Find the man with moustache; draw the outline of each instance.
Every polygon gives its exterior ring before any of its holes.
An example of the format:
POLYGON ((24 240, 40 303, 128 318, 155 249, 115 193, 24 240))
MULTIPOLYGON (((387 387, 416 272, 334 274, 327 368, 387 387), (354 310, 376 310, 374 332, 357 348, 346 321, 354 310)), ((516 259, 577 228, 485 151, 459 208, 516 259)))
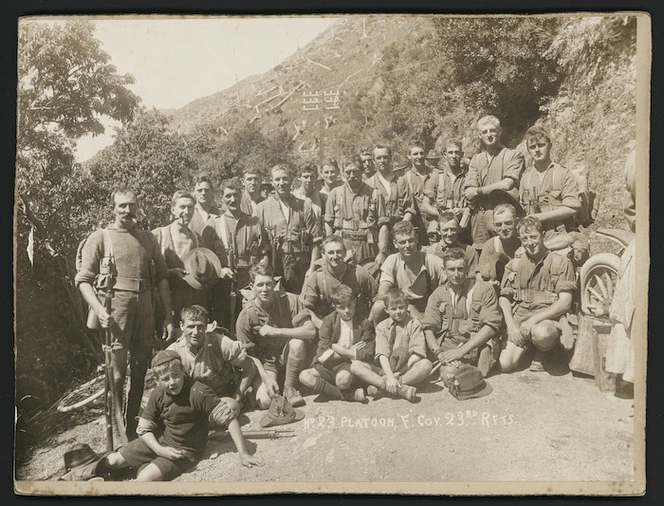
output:
MULTIPOLYGON (((395 173, 392 168, 392 154, 389 146, 378 144, 373 151, 373 156, 376 173, 365 181, 366 184, 378 190, 383 198, 390 229, 401 220, 412 221, 415 211, 412 194, 409 187, 404 180, 399 178, 399 174, 395 173)), ((380 250, 376 260, 377 265, 382 264, 391 252, 395 251, 393 244, 388 243, 387 250, 380 250)))
POLYGON ((416 213, 413 218, 413 223, 417 230, 420 245, 425 246, 429 244, 427 232, 427 226, 429 222, 438 218, 438 209, 430 203, 425 194, 425 189, 431 182, 439 177, 439 170, 431 167, 426 164, 426 155, 423 143, 414 139, 410 144, 408 157, 410 165, 399 179, 403 179, 408 186, 413 197, 416 213))
POLYGON ((364 183, 362 178, 363 168, 360 158, 356 156, 345 161, 343 170, 345 182, 331 191, 327 200, 325 215, 326 231, 338 235, 343 239, 345 247, 352 255, 356 264, 367 258, 374 259, 380 251, 387 251, 389 236, 388 226, 389 220, 386 215, 385 205, 381 194, 375 189, 364 183))
MULTIPOLYGON (((190 286, 183 278, 187 274, 183 259, 187 253, 201 245, 201 238, 188 227, 192 218, 196 201, 190 193, 178 189, 172 197, 171 212, 174 219, 172 223, 163 227, 157 228, 152 231, 160 246, 161 252, 168 268, 168 276, 172 307, 175 317, 179 318, 182 308, 196 304, 205 306, 207 300, 206 291, 198 290, 190 286)), ((157 322, 161 322, 163 318, 163 309, 159 303, 157 322)))
POLYGON ((249 168, 244 174, 243 179, 244 189, 241 195, 240 206, 241 211, 249 215, 253 215, 257 204, 264 200, 264 199, 260 192, 260 177, 259 172, 249 168))
POLYGON ((112 340, 112 358, 111 362, 116 400, 115 405, 122 405, 122 395, 127 365, 127 352, 131 354, 131 386, 128 396, 126 414, 126 432, 129 439, 136 438, 137 417, 143 392, 145 375, 150 361, 155 338, 155 324, 153 291, 156 285, 164 310, 164 338, 169 339, 173 330, 173 318, 168 276, 169 272, 156 237, 149 232, 138 229, 135 224, 140 206, 134 190, 123 188, 114 191, 112 195, 114 222, 105 228, 92 233, 83 248, 81 266, 75 278, 75 282, 88 305, 94 310, 102 327, 110 329, 112 340), (109 312, 94 290, 106 286, 104 280, 112 276, 112 293, 99 293, 101 297, 111 296, 109 312))
POLYGON ((291 194, 290 168, 283 164, 277 164, 271 170, 272 184, 275 189, 275 193, 259 204, 256 209, 256 216, 266 232, 270 241, 274 245, 271 259, 276 271, 274 275, 283 276, 283 289, 294 294, 300 294, 306 273, 314 271, 314 262, 320 258, 319 242, 323 237, 310 201, 301 199, 291 194))
POLYGON ((242 307, 240 290, 245 288, 250 284, 249 273, 251 266, 259 262, 267 263, 269 247, 266 234, 257 217, 243 212, 240 208, 241 204, 240 187, 232 181, 224 181, 221 186, 222 200, 225 210, 204 230, 203 241, 218 257, 222 266, 220 280, 213 289, 211 317, 228 329, 233 325, 242 307), (230 291, 234 281, 236 303, 234 315, 230 311, 230 291))
POLYGON ((205 226, 221 213, 219 209, 215 204, 214 199, 214 189, 210 180, 207 176, 203 175, 196 178, 194 189, 194 195, 197 201, 194 209, 194 213, 189 226, 196 234, 201 235, 205 226))
POLYGON ((479 137, 483 146, 483 151, 473 156, 470 162, 464 185, 466 199, 470 202, 471 212, 471 231, 474 247, 479 250, 487 239, 496 235, 493 220, 493 209, 499 202, 490 195, 495 190, 500 190, 508 193, 516 202, 518 198, 518 187, 525 165, 524 156, 516 150, 506 148, 501 143, 500 139, 502 132, 499 119, 494 116, 489 115, 481 118, 477 124, 479 137))

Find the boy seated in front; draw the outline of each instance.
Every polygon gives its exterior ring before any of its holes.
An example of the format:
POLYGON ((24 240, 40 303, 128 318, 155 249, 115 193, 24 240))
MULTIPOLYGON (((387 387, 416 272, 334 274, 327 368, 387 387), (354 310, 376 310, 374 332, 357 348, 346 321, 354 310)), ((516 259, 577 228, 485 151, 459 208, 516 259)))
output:
POLYGON ((139 437, 106 457, 106 462, 102 464, 107 470, 119 469, 131 466, 138 469, 137 481, 159 481, 172 480, 195 465, 201 459, 205 449, 210 425, 227 427, 238 451, 240 463, 247 467, 265 465, 261 460, 248 454, 238 420, 239 404, 231 398, 218 398, 210 388, 186 376, 179 356, 175 351, 165 350, 158 353, 153 359, 152 370, 158 381, 139 420, 137 431, 139 437))
POLYGON ((376 326, 376 350, 375 357, 381 367, 355 360, 351 365, 351 372, 361 380, 369 384, 368 393, 374 397, 380 393, 401 397, 413 402, 416 394, 416 385, 427 379, 432 369, 432 364, 426 357, 426 341, 420 322, 411 316, 406 295, 399 288, 390 288, 384 296, 383 301, 388 317, 376 326))
POLYGON ((319 333, 318 349, 311 368, 301 371, 299 378, 302 384, 327 397, 366 403, 365 390, 361 387, 353 389, 354 377, 350 370, 352 360, 372 359, 375 348, 375 333, 373 325, 356 310, 357 296, 349 286, 342 284, 331 290, 331 299, 335 311, 324 318, 319 333))

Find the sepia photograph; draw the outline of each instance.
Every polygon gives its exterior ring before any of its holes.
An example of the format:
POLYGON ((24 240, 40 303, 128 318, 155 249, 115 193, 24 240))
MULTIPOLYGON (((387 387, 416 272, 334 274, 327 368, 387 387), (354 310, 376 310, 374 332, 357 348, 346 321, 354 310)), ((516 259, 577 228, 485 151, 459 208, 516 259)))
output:
POLYGON ((637 496, 645 494, 646 355, 648 306, 651 19, 646 12, 628 11, 529 15, 364 14, 239 16, 199 15, 28 16, 18 19, 16 160, 14 190, 14 339, 15 387, 14 492, 23 495, 220 495, 285 493, 452 495, 570 495, 637 496))

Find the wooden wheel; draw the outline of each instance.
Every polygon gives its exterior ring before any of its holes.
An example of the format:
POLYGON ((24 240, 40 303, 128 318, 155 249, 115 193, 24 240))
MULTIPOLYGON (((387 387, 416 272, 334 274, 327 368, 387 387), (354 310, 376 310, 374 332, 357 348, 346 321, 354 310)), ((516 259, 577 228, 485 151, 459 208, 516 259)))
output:
POLYGON ((581 283, 581 308, 584 314, 595 316, 608 316, 610 307, 613 297, 618 274, 620 261, 619 257, 611 253, 604 253, 593 255, 583 266, 580 273, 581 283))

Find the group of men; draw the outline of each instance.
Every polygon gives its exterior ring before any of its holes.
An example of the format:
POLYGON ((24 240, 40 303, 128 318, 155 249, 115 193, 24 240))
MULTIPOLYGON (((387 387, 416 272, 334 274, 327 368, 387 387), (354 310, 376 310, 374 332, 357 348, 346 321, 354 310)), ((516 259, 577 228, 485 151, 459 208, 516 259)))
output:
POLYGON ((460 141, 448 141, 443 156, 426 151, 420 142, 412 142, 408 153, 409 167, 394 169, 391 149, 384 144, 344 159, 340 167, 333 158, 300 167, 295 190, 290 167, 279 163, 270 169, 272 193, 261 193, 259 172, 243 173, 243 188, 231 181, 222 182, 217 203, 211 179, 197 178, 192 193, 177 191, 172 201, 173 222, 152 232, 137 229, 138 201, 135 192, 124 188, 113 193, 114 223, 92 234, 85 243, 76 284, 104 328, 111 328, 115 392, 121 392, 130 352, 131 382, 127 410, 127 434, 134 438, 145 373, 151 358, 157 326, 171 349, 179 354, 185 371, 223 396, 264 409, 281 391, 294 407, 304 404, 298 385, 345 399, 364 401, 364 394, 351 385, 356 378, 380 391, 412 399, 415 384, 428 376, 437 362, 442 373, 463 363, 475 365, 485 377, 497 366, 504 372, 515 370, 530 353, 532 370, 543 370, 549 353, 557 347, 570 348, 574 341, 566 319, 576 288, 574 264, 587 254, 588 242, 578 230, 579 191, 574 173, 551 160, 551 137, 537 126, 527 131, 524 143, 533 161, 528 168, 521 152, 502 146, 500 121, 493 116, 484 116, 477 124, 483 150, 466 163, 460 141), (108 275, 113 278, 111 294, 100 289, 108 275), (335 363, 324 369, 319 368, 331 355, 335 363), (215 320, 222 329, 223 338, 210 324, 215 320), (398 343, 408 349, 401 357, 398 343))

